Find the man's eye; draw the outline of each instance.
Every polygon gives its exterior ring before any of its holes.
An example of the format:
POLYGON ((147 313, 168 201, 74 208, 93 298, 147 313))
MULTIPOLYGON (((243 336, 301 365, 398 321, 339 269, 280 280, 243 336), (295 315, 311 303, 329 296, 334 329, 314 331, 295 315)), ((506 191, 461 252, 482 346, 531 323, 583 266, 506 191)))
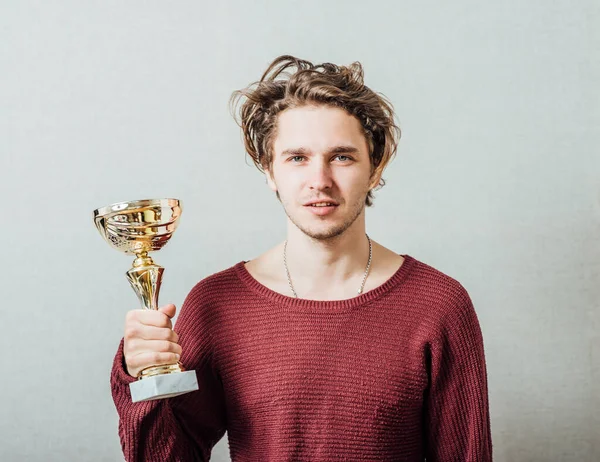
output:
POLYGON ((304 159, 304 156, 297 155, 290 158, 291 161, 294 162, 299 162, 304 159))
POLYGON ((352 159, 348 156, 344 155, 337 155, 335 158, 341 161, 345 162, 350 160, 352 159))

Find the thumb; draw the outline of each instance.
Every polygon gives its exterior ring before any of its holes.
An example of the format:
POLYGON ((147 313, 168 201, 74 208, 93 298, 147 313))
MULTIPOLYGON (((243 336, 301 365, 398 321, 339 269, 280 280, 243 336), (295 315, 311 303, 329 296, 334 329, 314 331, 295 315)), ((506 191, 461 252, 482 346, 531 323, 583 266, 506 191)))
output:
POLYGON ((176 312, 176 308, 174 304, 168 304, 159 308, 158 311, 160 311, 167 315, 169 318, 173 318, 175 316, 176 312))

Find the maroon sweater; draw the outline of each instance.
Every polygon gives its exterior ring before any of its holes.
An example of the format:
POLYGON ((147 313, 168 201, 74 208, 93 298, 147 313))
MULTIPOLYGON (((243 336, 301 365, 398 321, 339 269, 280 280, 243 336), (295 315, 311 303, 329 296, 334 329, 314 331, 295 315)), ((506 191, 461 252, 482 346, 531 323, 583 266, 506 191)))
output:
POLYGON ((132 404, 128 385, 132 380, 123 367, 122 341, 115 358, 111 379, 113 397, 120 418, 119 433, 126 461, 187 461, 208 460, 213 446, 227 433, 232 461, 418 461, 487 462, 492 460, 486 365, 480 325, 468 293, 458 281, 405 254, 405 262, 389 280, 377 288, 351 299, 338 301, 313 301, 288 297, 275 292, 255 280, 241 262, 196 284, 185 300, 175 326, 183 351, 181 361, 188 370, 196 370, 200 390, 173 398, 132 404))

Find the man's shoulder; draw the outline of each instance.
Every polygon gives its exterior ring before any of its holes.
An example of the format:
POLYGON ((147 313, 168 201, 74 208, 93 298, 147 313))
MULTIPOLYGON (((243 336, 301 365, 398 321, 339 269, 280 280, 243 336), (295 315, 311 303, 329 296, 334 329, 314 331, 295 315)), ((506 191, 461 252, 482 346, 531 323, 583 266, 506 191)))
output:
POLYGON ((443 270, 440 269, 413 257, 414 261, 414 267, 413 272, 415 277, 423 283, 425 283, 433 289, 441 290, 450 293, 463 294, 466 290, 462 283, 457 279, 456 275, 451 275, 443 270))
POLYGON ((219 270, 203 278, 194 285, 190 292, 196 294, 201 293, 204 297, 209 296, 212 294, 221 294, 237 287, 241 282, 239 275, 241 268, 245 263, 241 261, 224 269, 219 270))
POLYGON ((409 276, 411 286, 420 297, 428 306, 439 310, 438 315, 446 315, 452 312, 456 314, 456 310, 472 309, 472 302, 469 294, 466 288, 457 278, 440 269, 413 257, 413 266, 409 276))

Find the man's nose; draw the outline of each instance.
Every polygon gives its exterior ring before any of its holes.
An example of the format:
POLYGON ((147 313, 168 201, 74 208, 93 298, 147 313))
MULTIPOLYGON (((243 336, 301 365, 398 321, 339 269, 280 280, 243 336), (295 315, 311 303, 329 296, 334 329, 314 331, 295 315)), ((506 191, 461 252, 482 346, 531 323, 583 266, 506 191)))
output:
POLYGON ((320 190, 328 189, 332 187, 333 182, 331 169, 329 164, 325 162, 314 162, 311 168, 310 174, 309 185, 311 189, 320 190))

